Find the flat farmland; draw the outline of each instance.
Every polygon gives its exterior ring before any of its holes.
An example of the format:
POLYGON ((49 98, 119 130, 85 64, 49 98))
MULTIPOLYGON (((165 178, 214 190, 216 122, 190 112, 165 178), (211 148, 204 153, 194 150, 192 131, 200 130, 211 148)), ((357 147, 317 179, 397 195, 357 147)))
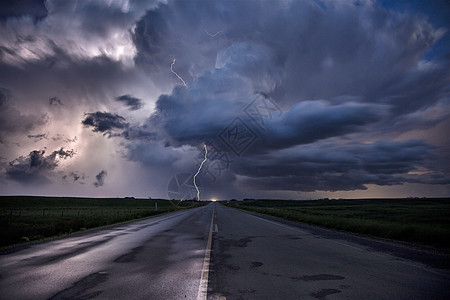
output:
POLYGON ((200 206, 202 203, 190 201, 171 201, 160 199, 109 198, 87 198, 53 197, 13 196, 1 196, 0 201, 0 225, 2 229, 0 233, 0 247, 8 246, 40 240, 51 237, 56 237, 88 229, 137 219, 174 211, 200 206))

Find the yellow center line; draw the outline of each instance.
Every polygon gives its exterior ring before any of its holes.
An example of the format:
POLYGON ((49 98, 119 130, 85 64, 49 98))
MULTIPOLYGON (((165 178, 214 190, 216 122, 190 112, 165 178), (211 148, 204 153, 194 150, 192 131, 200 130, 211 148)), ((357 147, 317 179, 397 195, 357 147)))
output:
POLYGON ((214 206, 213 210, 211 222, 208 239, 203 265, 202 271, 199 288, 198 293, 197 300, 206 300, 207 298, 208 279, 209 277, 209 269, 211 253, 212 239, 213 228, 214 222, 215 208, 214 206))

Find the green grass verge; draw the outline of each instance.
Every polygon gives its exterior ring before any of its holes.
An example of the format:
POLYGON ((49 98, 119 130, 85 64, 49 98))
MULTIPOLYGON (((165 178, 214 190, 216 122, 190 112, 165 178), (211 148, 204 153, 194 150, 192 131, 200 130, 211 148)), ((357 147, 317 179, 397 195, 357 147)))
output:
POLYGON ((301 222, 372 236, 411 242, 440 247, 450 248, 450 198, 428 199, 415 199, 357 199, 298 201, 284 200, 250 200, 239 202, 229 202, 229 206, 283 218, 288 220, 301 222))
POLYGON ((49 197, 7 196, 1 196, 0 202, 0 247, 6 247, 32 241, 37 241, 52 237, 59 237, 77 231, 124 222, 132 220, 199 206, 206 203, 188 201, 178 202, 159 199, 135 199, 113 198, 89 198, 49 197), (157 202, 158 210, 154 209, 157 202))

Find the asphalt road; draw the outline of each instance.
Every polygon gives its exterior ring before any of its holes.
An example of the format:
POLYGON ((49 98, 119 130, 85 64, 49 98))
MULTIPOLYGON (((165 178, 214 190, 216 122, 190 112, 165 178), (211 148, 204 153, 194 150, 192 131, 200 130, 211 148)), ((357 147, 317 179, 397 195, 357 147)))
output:
POLYGON ((261 217, 217 204, 211 204, 203 207, 156 217, 39 244, 12 253, 0 255, 0 299, 205 299, 208 291, 208 299, 444 299, 449 299, 450 271, 447 264, 448 257, 439 256, 397 246, 383 245, 374 241, 303 225, 292 226, 269 217, 261 217))
POLYGON ((448 265, 448 257, 429 254, 413 249, 397 249, 403 247, 388 244, 309 226, 300 225, 295 226, 275 221, 271 218, 263 218, 238 210, 218 205, 215 220, 218 232, 214 233, 210 282, 210 298, 226 297, 226 299, 450 299, 450 269, 438 269, 448 265), (424 261, 435 266, 426 265, 424 261))
POLYGON ((89 233, 82 234, 40 244, 6 255, 0 255, 0 299, 167 299, 197 299, 212 215, 213 205, 172 213, 89 233))

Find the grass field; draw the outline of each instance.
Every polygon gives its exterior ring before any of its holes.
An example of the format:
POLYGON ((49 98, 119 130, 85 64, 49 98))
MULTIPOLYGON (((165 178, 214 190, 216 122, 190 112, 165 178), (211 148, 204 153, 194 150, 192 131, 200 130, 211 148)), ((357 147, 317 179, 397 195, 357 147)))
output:
POLYGON ((205 203, 188 201, 179 202, 157 199, 108 198, 81 198, 14 196, 0 196, 0 247, 23 243, 31 241, 41 240, 45 238, 61 236, 73 232, 111 224, 118 223, 159 214, 203 205, 205 203), (154 207, 157 202, 157 211, 154 207))
POLYGON ((412 242, 441 247, 450 248, 450 198, 426 199, 407 199, 352 199, 299 201, 283 200, 252 200, 229 202, 229 206, 248 210, 279 217, 293 221, 298 221, 341 230, 367 235, 412 242))

